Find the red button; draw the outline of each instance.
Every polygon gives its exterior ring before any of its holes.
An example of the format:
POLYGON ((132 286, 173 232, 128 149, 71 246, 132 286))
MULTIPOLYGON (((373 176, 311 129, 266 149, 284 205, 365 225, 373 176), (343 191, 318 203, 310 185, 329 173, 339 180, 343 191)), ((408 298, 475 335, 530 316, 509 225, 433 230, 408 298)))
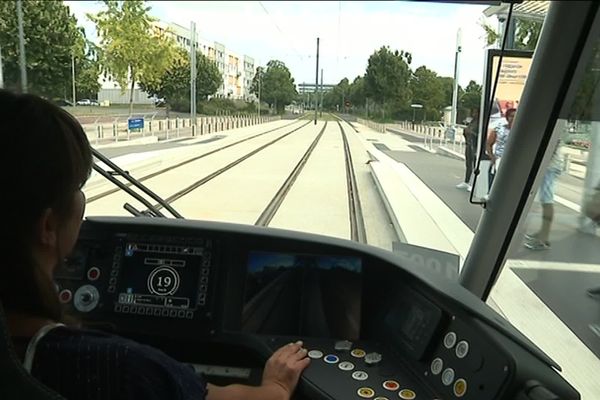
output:
POLYGON ((66 303, 70 302, 70 301, 72 298, 72 292, 66 288, 59 293, 59 299, 63 304, 66 303))
POLYGON ((399 383, 393 380, 388 380, 383 382, 383 387, 388 390, 393 391, 398 390, 399 388, 399 383))
POLYGON ((89 269, 87 275, 89 280, 93 281, 97 280, 100 276, 100 271, 98 268, 94 267, 93 267, 89 269))

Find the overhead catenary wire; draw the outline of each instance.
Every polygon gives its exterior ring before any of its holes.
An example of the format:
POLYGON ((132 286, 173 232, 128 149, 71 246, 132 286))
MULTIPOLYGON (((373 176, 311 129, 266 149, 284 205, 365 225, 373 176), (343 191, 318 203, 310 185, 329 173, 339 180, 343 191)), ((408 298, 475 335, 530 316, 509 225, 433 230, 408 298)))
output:
POLYGON ((275 20, 266 8, 261 1, 257 1, 263 10, 269 17, 276 28, 287 41, 289 46, 296 55, 297 56, 301 59, 305 58, 296 50, 288 36, 286 35, 276 22, 275 20))

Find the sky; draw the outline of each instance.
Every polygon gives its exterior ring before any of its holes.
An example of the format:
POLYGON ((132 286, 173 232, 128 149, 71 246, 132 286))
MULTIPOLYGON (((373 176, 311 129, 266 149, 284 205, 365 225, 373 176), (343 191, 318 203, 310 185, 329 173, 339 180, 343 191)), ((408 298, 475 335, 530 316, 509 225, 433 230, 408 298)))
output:
MULTIPOLYGON (((357 76, 364 74, 369 56, 382 46, 410 52, 413 58, 412 69, 425 65, 442 76, 453 76, 457 31, 461 29, 462 52, 460 57, 459 84, 465 87, 471 79, 481 84, 483 74, 485 45, 484 33, 478 22, 484 18, 482 13, 486 6, 463 4, 446 4, 422 1, 388 1, 384 2, 334 1, 304 1, 300 2, 262 1, 225 2, 149 1, 151 16, 187 27, 195 20, 200 36, 209 41, 218 41, 237 54, 251 56, 262 66, 272 59, 278 59, 287 65, 297 83, 315 81, 316 37, 320 38, 319 69, 323 69, 324 83, 337 83, 346 76, 351 81, 357 76)), ((65 1, 90 39, 97 41, 94 24, 86 17, 86 13, 96 13, 102 9, 102 3, 94 1, 65 1)), ((487 21, 495 26, 495 19, 487 21)))

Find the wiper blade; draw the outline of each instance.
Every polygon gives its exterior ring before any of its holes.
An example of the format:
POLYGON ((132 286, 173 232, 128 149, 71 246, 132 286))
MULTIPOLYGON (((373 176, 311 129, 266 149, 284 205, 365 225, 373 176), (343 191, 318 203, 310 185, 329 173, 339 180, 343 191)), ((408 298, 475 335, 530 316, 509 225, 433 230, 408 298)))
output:
POLYGON ((133 177, 126 171, 122 169, 98 151, 92 148, 92 155, 112 169, 113 170, 109 172, 103 169, 94 162, 93 168, 104 177, 110 181, 140 202, 145 206, 156 216, 165 218, 167 217, 157 209, 148 201, 130 188, 115 178, 116 175, 121 176, 133 185, 149 196, 157 202, 164 208, 170 212, 174 217, 182 219, 185 218, 173 208, 163 199, 147 187, 133 177))

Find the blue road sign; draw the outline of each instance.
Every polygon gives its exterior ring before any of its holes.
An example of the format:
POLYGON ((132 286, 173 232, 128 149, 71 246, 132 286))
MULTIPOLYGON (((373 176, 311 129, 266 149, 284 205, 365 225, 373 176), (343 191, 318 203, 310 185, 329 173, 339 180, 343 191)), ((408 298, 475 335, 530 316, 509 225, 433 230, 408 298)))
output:
POLYGON ((128 129, 130 130, 139 129, 143 129, 144 127, 144 118, 129 118, 128 121, 128 129))

